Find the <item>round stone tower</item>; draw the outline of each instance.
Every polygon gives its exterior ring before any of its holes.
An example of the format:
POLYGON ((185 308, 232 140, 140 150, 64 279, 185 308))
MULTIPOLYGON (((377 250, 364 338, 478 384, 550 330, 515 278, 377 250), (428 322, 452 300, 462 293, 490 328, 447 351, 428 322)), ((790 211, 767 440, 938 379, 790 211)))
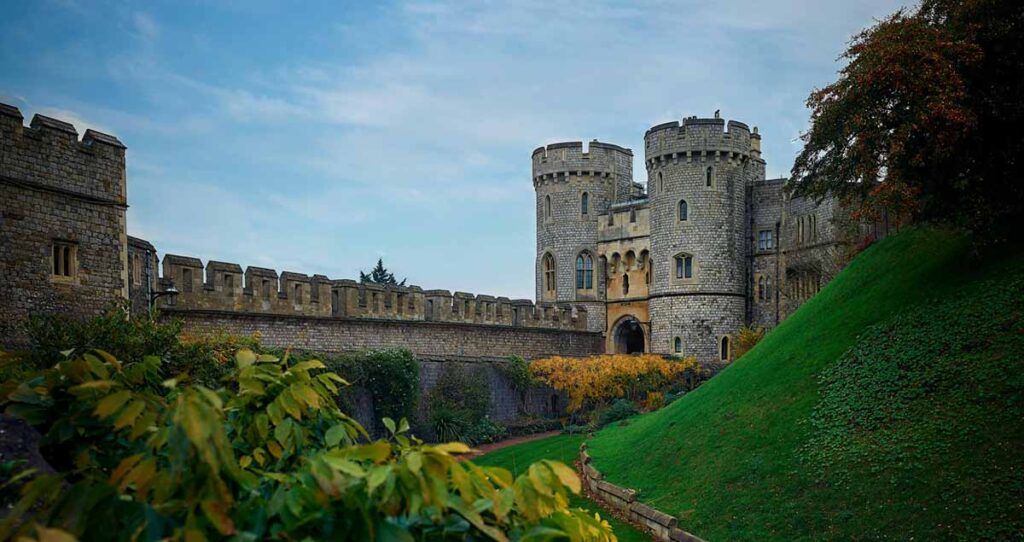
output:
POLYGON ((645 160, 648 171, 648 191, 650 203, 650 239, 653 276, 650 287, 651 351, 694 355, 703 362, 731 357, 732 335, 745 323, 747 278, 746 259, 747 228, 746 219, 746 191, 748 183, 763 176, 763 166, 757 144, 760 136, 751 133, 746 124, 734 121, 726 122, 717 117, 710 119, 689 118, 652 127, 645 133, 645 160))
POLYGON ((585 152, 582 142, 553 143, 536 149, 532 155, 532 172, 536 198, 536 298, 539 303, 569 303, 586 306, 588 330, 605 331, 604 293, 601 289, 597 256, 598 215, 616 201, 628 199, 632 189, 632 150, 594 140, 585 152))

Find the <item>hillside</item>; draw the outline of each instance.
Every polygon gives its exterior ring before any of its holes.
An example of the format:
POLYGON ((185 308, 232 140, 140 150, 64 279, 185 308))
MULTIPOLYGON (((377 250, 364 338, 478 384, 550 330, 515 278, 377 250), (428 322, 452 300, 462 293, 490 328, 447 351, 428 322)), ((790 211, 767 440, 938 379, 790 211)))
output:
POLYGON ((666 408, 599 432, 589 444, 596 465, 612 482, 640 489, 640 500, 679 518, 683 527, 708 540, 853 539, 1020 538, 1024 532, 1024 478, 1019 455, 1024 443, 1024 259, 1020 253, 995 257, 974 255, 963 238, 944 231, 914 229, 875 244, 853 261, 833 282, 769 335, 756 348, 695 391, 666 408))

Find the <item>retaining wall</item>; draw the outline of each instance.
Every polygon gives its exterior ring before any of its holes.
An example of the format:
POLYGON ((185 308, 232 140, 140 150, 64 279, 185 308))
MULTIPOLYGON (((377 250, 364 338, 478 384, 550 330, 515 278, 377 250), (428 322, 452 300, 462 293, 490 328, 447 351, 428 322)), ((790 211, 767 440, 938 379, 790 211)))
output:
POLYGON ((586 443, 582 443, 580 450, 578 468, 585 489, 602 507, 629 521, 647 530, 656 540, 664 542, 704 542, 702 539, 678 527, 678 521, 675 517, 655 509, 636 500, 637 492, 633 489, 621 487, 604 480, 602 475, 593 465, 586 448, 586 443))

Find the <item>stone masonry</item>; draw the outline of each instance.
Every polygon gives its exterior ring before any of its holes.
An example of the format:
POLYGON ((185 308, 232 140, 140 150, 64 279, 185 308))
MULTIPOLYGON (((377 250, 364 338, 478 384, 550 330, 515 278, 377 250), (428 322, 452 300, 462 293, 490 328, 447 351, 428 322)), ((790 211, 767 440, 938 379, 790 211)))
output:
POLYGON ((758 130, 740 122, 723 120, 716 115, 713 119, 692 117, 651 127, 645 136, 646 191, 636 191, 630 169, 618 164, 632 157, 632 151, 605 143, 591 142, 589 152, 582 152, 582 143, 557 143, 535 150, 532 158, 537 218, 536 286, 538 298, 586 305, 590 329, 603 329, 608 352, 647 352, 695 356, 704 363, 717 364, 731 360, 734 335, 744 325, 772 327, 818 290, 839 270, 841 239, 837 201, 790 198, 784 190, 785 179, 766 180, 758 130), (593 289, 587 288, 587 258, 594 254, 593 289))
POLYGON ((26 346, 26 337, 20 326, 30 314, 57 313, 88 316, 100 313, 115 301, 127 298, 128 276, 128 244, 125 219, 126 203, 125 146, 114 137, 88 129, 80 140, 72 124, 36 114, 28 127, 23 125, 23 117, 17 108, 0 103, 0 347, 17 348, 26 346))

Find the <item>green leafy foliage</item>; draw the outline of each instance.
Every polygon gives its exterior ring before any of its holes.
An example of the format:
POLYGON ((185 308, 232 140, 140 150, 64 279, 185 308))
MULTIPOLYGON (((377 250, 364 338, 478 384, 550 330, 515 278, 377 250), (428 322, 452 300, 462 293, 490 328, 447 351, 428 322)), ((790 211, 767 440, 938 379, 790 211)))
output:
POLYGON ((579 480, 569 466, 546 460, 530 466, 525 474, 515 478, 507 470, 458 461, 456 455, 470 450, 460 442, 429 446, 408 435, 408 422, 384 419, 388 437, 370 442, 364 429, 340 410, 333 399, 346 381, 316 360, 293 361, 240 348, 219 389, 163 377, 159 356, 123 361, 100 349, 74 353, 24 382, 2 400, 7 414, 28 419, 62 455, 55 463, 59 475, 39 475, 23 486, 19 502, 0 526, 0 538, 35 534, 41 538, 69 534, 84 540, 240 539, 431 540, 615 540, 607 524, 586 512, 568 508, 570 496, 579 492, 579 480))
POLYGON ((952 297, 934 300, 866 330, 858 341, 837 363, 826 368, 820 376, 821 398, 811 417, 811 436, 801 453, 822 482, 850 489, 853 477, 866 477, 898 494, 936 494, 945 507, 969 510, 949 523, 962 524, 948 534, 986 539, 1009 539, 1020 533, 1013 520, 1020 520, 1019 499, 1024 483, 1024 471, 1004 468, 1019 457, 1019 445, 1024 439, 1024 377, 1020 371, 1020 358, 1024 351, 1024 272, 1019 270, 1008 277, 978 283, 952 297), (977 448, 969 469, 944 460, 959 449, 977 448))
MULTIPOLYGON (((322 357, 312 353, 298 353, 299 357, 321 357, 328 369, 339 374, 352 384, 368 391, 372 397, 375 417, 397 419, 413 417, 419 396, 419 366, 414 356, 406 349, 385 349, 322 357)), ((343 391, 342 401, 352 400, 343 391)))
POLYGON ((626 419, 640 413, 636 406, 632 401, 625 399, 616 399, 607 407, 598 411, 596 417, 598 423, 598 427, 602 427, 606 425, 626 419))
POLYGON ((880 220, 884 211, 892 221, 906 215, 961 225, 997 239, 1021 234, 1019 223, 1024 213, 1024 187, 1006 174, 1007 167, 1013 168, 1024 154, 1022 139, 1002 135, 1017 131, 1024 118, 1021 98, 1024 94, 1024 40, 1024 3, 1013 0, 925 0, 916 8, 900 10, 855 36, 843 56, 844 63, 837 81, 813 92, 807 102, 811 110, 811 129, 802 136, 804 147, 793 164, 791 188, 799 195, 837 195, 858 207, 855 214, 870 220, 880 220))
POLYGON ((453 364, 445 367, 429 396, 430 423, 438 440, 456 440, 476 444, 495 441, 506 434, 505 428, 487 416, 491 407, 491 393, 482 367, 470 370, 458 365, 453 364))
POLYGON ((497 369, 505 378, 513 389, 521 392, 530 388, 536 381, 532 374, 530 373, 528 364, 522 357, 516 356, 512 356, 496 364, 497 369))

